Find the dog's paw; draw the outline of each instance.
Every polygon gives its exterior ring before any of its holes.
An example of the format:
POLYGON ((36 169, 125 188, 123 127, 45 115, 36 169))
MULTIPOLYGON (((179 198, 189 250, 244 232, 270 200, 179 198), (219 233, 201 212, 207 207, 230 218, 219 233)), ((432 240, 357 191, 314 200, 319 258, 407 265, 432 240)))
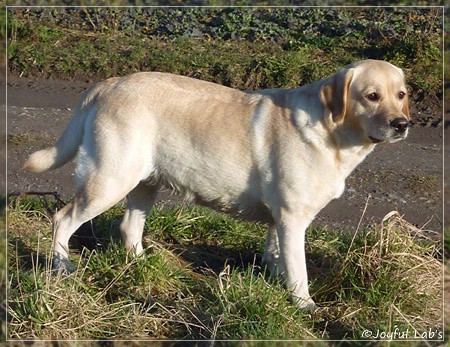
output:
POLYGON ((75 272, 76 268, 70 261, 69 259, 64 257, 59 254, 55 255, 53 259, 53 263, 52 267, 53 271, 57 271, 59 273, 66 274, 70 274, 74 272, 75 272))
POLYGON ((311 298, 309 298, 305 299, 294 295, 291 296, 291 301, 296 305, 303 311, 307 313, 313 313, 318 312, 319 308, 311 298))
POLYGON ((265 251, 262 260, 262 262, 266 267, 269 272, 270 276, 275 277, 276 277, 277 273, 276 268, 277 270, 278 257, 279 256, 272 253, 266 252, 265 251))

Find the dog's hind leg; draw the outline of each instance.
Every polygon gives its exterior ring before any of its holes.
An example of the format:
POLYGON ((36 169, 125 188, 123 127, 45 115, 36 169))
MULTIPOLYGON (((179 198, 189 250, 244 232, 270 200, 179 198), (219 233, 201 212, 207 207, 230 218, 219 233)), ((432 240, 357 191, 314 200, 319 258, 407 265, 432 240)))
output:
POLYGON ((113 206, 125 197, 137 184, 125 175, 118 175, 112 177, 103 172, 98 172, 88 177, 79 187, 73 201, 55 214, 53 218, 53 227, 54 231, 53 248, 54 255, 53 266, 55 270, 71 271, 73 269, 68 258, 69 248, 68 244, 70 238, 73 234, 81 225, 102 213, 113 206))
POLYGON ((262 261, 267 267, 270 272, 270 275, 276 277, 279 273, 278 265, 280 253, 279 250, 279 246, 277 233, 275 225, 270 225, 268 229, 263 258, 262 261))
POLYGON ((158 187, 154 185, 150 185, 142 182, 127 195, 127 201, 126 210, 122 221, 120 227, 122 237, 125 247, 136 255, 143 253, 142 236, 146 218, 149 213, 156 198, 158 187))

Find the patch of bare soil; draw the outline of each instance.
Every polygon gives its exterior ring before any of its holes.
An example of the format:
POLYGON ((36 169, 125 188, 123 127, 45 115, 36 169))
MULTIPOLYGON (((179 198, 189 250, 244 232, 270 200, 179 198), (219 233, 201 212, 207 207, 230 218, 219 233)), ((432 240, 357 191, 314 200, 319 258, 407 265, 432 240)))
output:
MULTIPOLYGON (((412 105, 411 109, 417 111, 413 118, 415 122, 406 141, 387 145, 378 145, 374 152, 361 164, 347 180, 347 189, 341 198, 330 203, 317 217, 313 224, 354 230, 361 221, 360 229, 380 220, 390 211, 397 210, 406 220, 417 226, 440 232, 442 228, 443 218, 443 138, 449 131, 444 129, 442 118, 442 107, 438 102, 425 108, 412 105)), ((61 134, 71 117, 72 112, 83 91, 92 84, 86 81, 67 81, 21 78, 14 76, 8 76, 7 87, 7 121, 8 153, 7 192, 46 191, 57 191, 66 200, 73 192, 73 164, 42 174, 29 173, 20 168, 29 154, 53 143, 61 134)), ((160 196, 160 203, 179 203, 178 197, 165 193, 160 196)), ((447 197, 450 190, 446 184, 445 192, 447 197)), ((450 225, 447 213, 446 225, 450 225)), ((449 205, 445 203, 445 209, 449 210, 449 205)))

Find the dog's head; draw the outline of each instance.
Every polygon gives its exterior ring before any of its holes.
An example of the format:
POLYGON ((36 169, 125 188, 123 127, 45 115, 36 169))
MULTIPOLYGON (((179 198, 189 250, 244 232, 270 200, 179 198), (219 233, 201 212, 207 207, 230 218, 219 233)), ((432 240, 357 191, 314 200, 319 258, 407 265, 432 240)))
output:
POLYGON ((408 96, 403 71, 397 67, 387 62, 374 60, 365 60, 351 64, 325 80, 320 92, 322 101, 330 113, 333 121, 348 128, 360 129, 366 141, 371 143, 390 142, 396 142, 407 137, 410 118, 408 103, 408 96))

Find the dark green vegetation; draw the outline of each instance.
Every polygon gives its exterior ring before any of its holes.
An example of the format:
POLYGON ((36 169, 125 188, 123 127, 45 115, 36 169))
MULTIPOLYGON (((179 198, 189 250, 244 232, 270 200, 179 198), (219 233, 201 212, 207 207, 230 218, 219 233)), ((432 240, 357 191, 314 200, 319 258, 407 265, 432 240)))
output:
MULTIPOLYGON (((82 0, 64 0, 64 5, 69 6, 162 6, 254 6, 444 6, 445 2, 442 0, 352 0, 234 0, 231 2, 225 2, 222 0, 192 0, 188 1, 174 0, 82 0)), ((56 6, 61 5, 61 1, 55 0, 8 0, 7 3, 10 6, 37 6, 41 5, 52 6, 56 6)))
POLYGON ((11 9, 8 13, 8 47, 9 69, 14 73, 69 78, 98 79, 145 70, 154 70, 182 74, 243 89, 256 89, 276 87, 293 87, 323 78, 352 61, 369 58, 387 60, 405 69, 413 98, 419 101, 426 95, 434 100, 442 95, 442 9, 386 8, 313 8, 203 8, 85 8, 65 9, 47 8, 35 10, 11 9))
MULTIPOLYGON (((372 229, 358 232, 354 237, 331 230, 309 229, 307 250, 312 296, 323 309, 311 315, 303 313, 288 302, 289 294, 277 280, 268 278, 260 262, 265 234, 264 225, 239 222, 203 208, 178 207, 170 210, 158 208, 147 220, 145 242, 148 247, 143 257, 134 260, 119 243, 118 227, 124 206, 117 206, 94 221, 95 234, 79 232, 71 244, 74 263, 78 264, 78 271, 67 278, 56 276, 49 271, 51 235, 49 216, 41 200, 22 198, 10 202, 8 251, 9 283, 9 333, 11 338, 69 339, 103 338, 274 339, 352 339, 371 338, 367 332, 409 332, 411 338, 432 331, 436 333, 434 339, 442 338, 441 313, 441 280, 440 247, 422 232, 395 215, 372 229)), ((50 209, 57 207, 50 203, 50 209)))

